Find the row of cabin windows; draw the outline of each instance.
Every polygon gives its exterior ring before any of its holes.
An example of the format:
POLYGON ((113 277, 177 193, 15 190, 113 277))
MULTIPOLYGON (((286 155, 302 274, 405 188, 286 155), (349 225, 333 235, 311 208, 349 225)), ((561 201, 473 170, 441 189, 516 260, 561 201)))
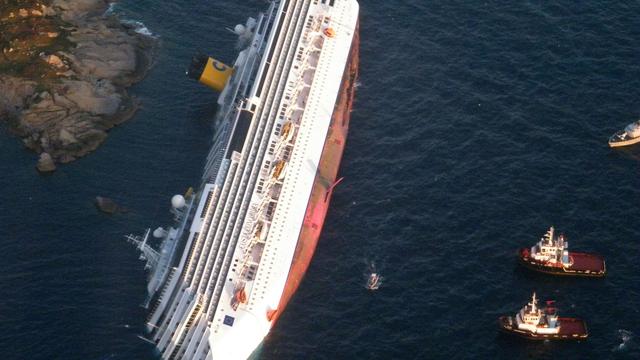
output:
POLYGON ((269 148, 269 153, 270 155, 274 155, 276 143, 276 140, 273 140, 270 145, 269 148))
MULTIPOLYGON (((330 6, 334 6, 335 2, 335 0, 320 0, 320 3, 323 4, 328 4, 330 6)), ((314 5, 318 5, 318 0, 315 0, 313 1, 314 5)))
MULTIPOLYGON (((260 179, 257 187, 258 193, 262 193, 264 184, 264 179, 260 179)), ((266 159, 265 164, 263 167, 265 170, 268 170, 270 166, 270 161, 266 159)))

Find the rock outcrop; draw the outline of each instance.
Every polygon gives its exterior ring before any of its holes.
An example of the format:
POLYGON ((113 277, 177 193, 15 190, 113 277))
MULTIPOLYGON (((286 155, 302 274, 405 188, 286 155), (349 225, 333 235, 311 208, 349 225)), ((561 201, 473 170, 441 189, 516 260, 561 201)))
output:
POLYGON ((50 154, 44 152, 40 154, 40 156, 38 162, 36 166, 37 170, 41 172, 42 173, 48 173, 52 172, 56 170, 56 166, 50 154))
POLYGON ((95 204, 98 209, 103 212, 109 214, 113 214, 117 213, 120 209, 118 205, 111 199, 106 197, 98 196, 97 196, 95 200, 95 204))
MULTIPOLYGON (((11 130, 22 138, 27 147, 43 155, 47 164, 70 162, 96 149, 106 138, 108 129, 132 117, 138 107, 138 102, 127 94, 126 88, 141 79, 150 65, 150 54, 155 40, 137 33, 132 27, 123 24, 114 16, 105 14, 108 4, 106 0, 0 0, 0 120, 6 120, 11 130)), ((42 156, 38 163, 39 170, 43 161, 42 156)))

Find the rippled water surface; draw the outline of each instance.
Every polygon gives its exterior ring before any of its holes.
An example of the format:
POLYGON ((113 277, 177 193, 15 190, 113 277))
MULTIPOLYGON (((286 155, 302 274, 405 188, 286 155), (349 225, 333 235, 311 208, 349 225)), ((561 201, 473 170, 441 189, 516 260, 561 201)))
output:
MULTIPOLYGON (((361 76, 348 144, 340 171, 345 180, 337 189, 320 244, 303 284, 262 349, 262 359, 640 359, 640 231, 634 220, 640 219, 639 165, 640 150, 612 151, 606 147, 607 136, 640 116, 640 3, 629 1, 526 1, 509 3, 494 1, 362 1, 361 6, 361 76), (548 278, 517 269, 514 256, 518 247, 532 245, 551 224, 568 235, 572 248, 599 252, 607 258, 609 276, 602 280, 548 278), (555 298, 563 314, 586 318, 592 336, 584 343, 530 343, 497 334, 496 320, 499 315, 515 313, 535 289, 543 299, 555 298), (385 278, 383 286, 373 294, 364 289, 363 273, 373 260, 385 278)), ((0 265, 0 352, 2 359, 154 359, 152 346, 138 339, 144 320, 144 272, 133 247, 125 242, 121 235, 168 222, 169 196, 197 183, 212 134, 215 94, 185 79, 183 72, 192 54, 200 50, 232 63, 235 37, 225 30, 266 7, 265 1, 136 1, 121 2, 114 10, 131 20, 142 21, 161 42, 156 64, 146 80, 130 90, 145 106, 132 121, 112 131, 105 145, 90 156, 42 178, 33 169, 36 157, 5 132, 0 137, 0 265), (95 195, 110 196, 132 211, 111 218, 98 213, 91 202, 95 195)))

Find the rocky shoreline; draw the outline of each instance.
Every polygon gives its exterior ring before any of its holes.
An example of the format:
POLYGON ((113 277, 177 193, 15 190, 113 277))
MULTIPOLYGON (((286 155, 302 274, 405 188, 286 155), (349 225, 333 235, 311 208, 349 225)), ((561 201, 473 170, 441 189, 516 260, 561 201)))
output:
POLYGON ((136 32, 134 28, 123 23, 114 15, 105 14, 110 1, 101 0, 0 0, 0 121, 6 121, 10 130, 22 139, 26 147, 41 155, 37 168, 42 172, 54 171, 56 163, 68 163, 93 151, 105 140, 109 129, 131 118, 139 107, 139 102, 127 94, 126 88, 142 79, 151 65, 154 39, 136 32))

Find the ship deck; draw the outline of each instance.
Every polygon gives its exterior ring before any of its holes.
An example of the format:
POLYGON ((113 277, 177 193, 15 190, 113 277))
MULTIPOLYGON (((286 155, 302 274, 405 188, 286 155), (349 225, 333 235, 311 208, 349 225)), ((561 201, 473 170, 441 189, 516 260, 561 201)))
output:
POLYGON ((582 320, 577 318, 573 318, 559 317, 558 320, 560 324, 560 331, 558 335, 564 337, 568 336, 575 337, 585 337, 589 334, 585 322, 582 320))
POLYGON ((570 257, 573 262, 571 269, 576 270, 582 271, 599 272, 604 272, 606 268, 605 265, 605 261, 603 257, 598 255, 585 253, 578 253, 570 252, 570 257))

